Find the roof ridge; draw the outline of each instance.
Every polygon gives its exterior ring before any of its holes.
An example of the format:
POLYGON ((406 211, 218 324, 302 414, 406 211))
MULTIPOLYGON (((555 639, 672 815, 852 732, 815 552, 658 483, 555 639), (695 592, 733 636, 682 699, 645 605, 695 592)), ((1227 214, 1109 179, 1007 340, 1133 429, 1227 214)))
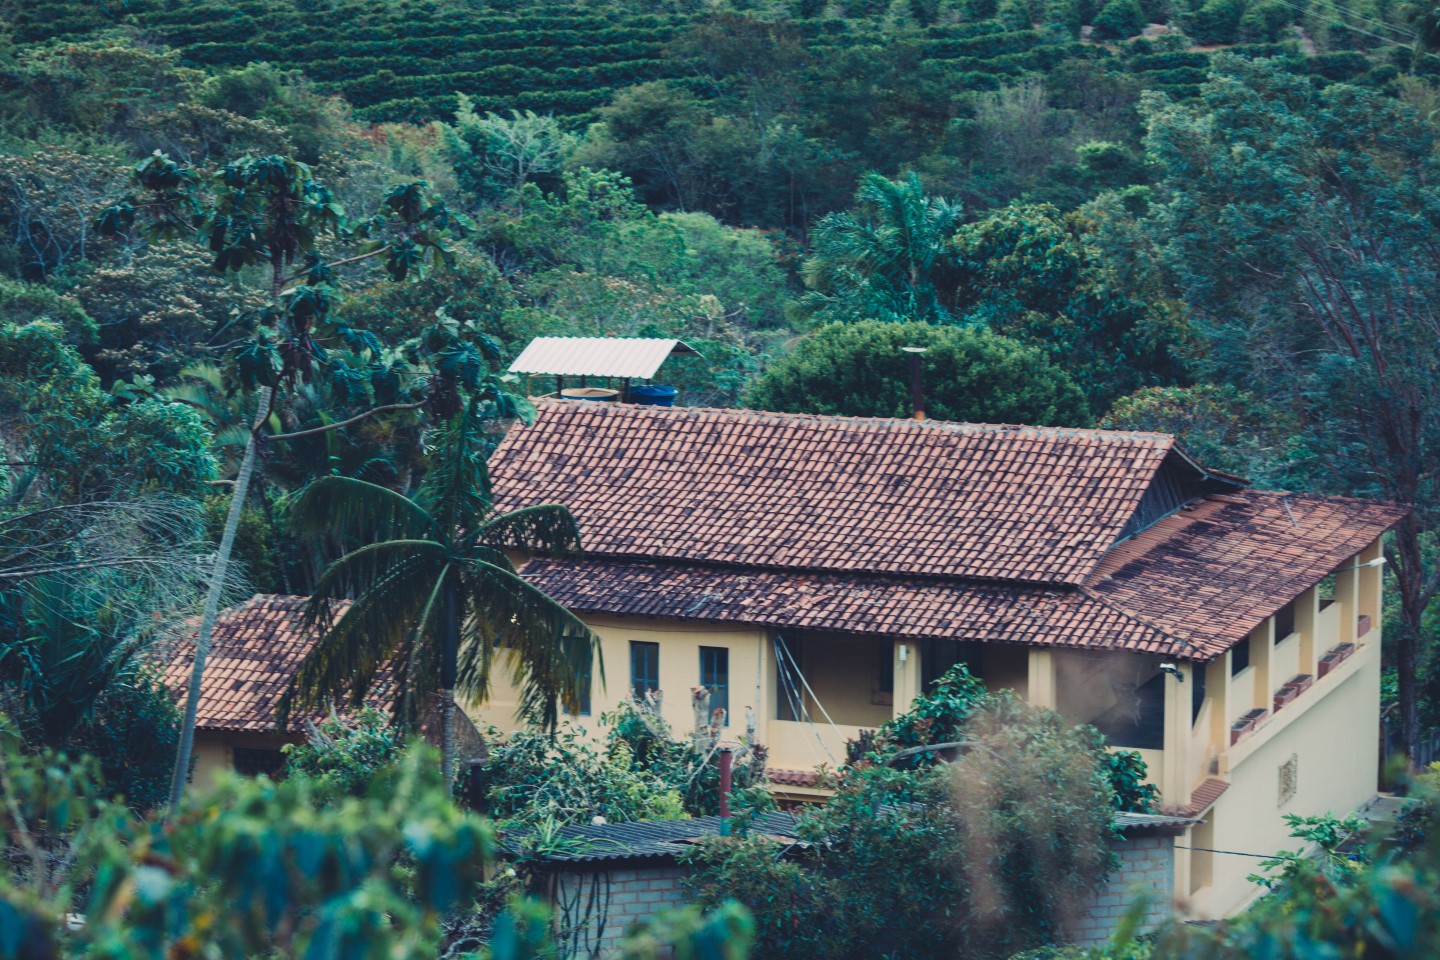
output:
POLYGON ((596 553, 582 551, 577 554, 551 555, 540 553, 533 554, 530 560, 562 563, 580 561, 635 564, 654 566, 668 565, 699 569, 712 568, 731 573, 791 573, 800 575, 882 579, 910 583, 918 582, 936 586, 959 586, 1008 590, 1030 590, 1047 593, 1056 590, 1076 590, 1080 585, 1079 581, 1061 580, 1033 580, 926 572, 922 573, 908 573, 893 571, 780 564, 745 563, 727 560, 714 560, 646 554, 596 553))
MULTIPOLYGON (((709 415, 762 420, 771 419, 782 422, 804 421, 850 424, 865 427, 907 427, 912 429, 963 432, 1004 433, 1023 435, 1027 433, 1058 436, 1081 436, 1111 441, 1132 440, 1161 441, 1166 448, 1178 445, 1175 435, 1159 432, 1070 427, 903 418, 868 417, 834 414, 800 413, 759 410, 748 408, 696 407, 664 407, 652 405, 611 402, 607 403, 591 403, 582 408, 584 412, 607 416, 612 411, 623 411, 627 414, 660 416, 709 415)), ((551 397, 534 399, 536 406, 575 408, 577 401, 551 397)))

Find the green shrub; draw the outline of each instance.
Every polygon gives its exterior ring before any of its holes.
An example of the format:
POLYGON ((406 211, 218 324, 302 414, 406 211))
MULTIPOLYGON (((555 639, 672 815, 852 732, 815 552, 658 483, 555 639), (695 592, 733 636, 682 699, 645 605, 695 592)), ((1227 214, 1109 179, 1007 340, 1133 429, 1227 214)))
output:
POLYGON ((1111 40, 1123 40, 1139 35, 1147 25, 1147 20, 1138 0, 1109 0, 1097 16, 1094 25, 1094 35, 1096 39, 1111 40))
POLYGON ((1196 43, 1204 45, 1233 44, 1239 37, 1239 26, 1246 9, 1245 0, 1208 0, 1187 20, 1186 31, 1196 43))
POLYGON ((902 346, 923 346, 922 364, 928 416, 938 420, 1078 426, 1089 422, 1088 406, 1079 388, 1067 374, 1047 361, 1039 350, 982 329, 914 323, 865 322, 827 325, 801 342, 793 352, 775 361, 750 387, 744 398, 747 406, 768 411, 906 418, 912 413, 908 355, 900 351, 902 346))

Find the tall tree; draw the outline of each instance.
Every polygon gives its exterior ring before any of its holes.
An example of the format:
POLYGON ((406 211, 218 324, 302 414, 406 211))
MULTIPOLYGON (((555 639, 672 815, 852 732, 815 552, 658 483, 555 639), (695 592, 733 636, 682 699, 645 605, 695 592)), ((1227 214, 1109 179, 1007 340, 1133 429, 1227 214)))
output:
POLYGON ((282 724, 294 709, 316 708, 332 697, 359 705, 388 664, 398 718, 414 723, 433 699, 441 714, 443 758, 448 783, 454 765, 454 694, 482 702, 488 695, 494 658, 502 655, 522 689, 521 712, 553 728, 558 719, 558 702, 577 709, 595 654, 595 637, 581 621, 519 576, 506 551, 568 552, 580 548, 579 531, 567 508, 555 504, 538 505, 503 514, 494 511, 484 456, 484 421, 478 400, 473 398, 437 437, 438 460, 414 499, 354 478, 324 477, 307 486, 293 503, 294 521, 300 533, 338 538, 349 550, 325 569, 307 605, 306 626, 323 632, 281 701, 279 719, 282 724))
POLYGON ((902 181, 891 181, 878 174, 867 174, 855 196, 856 211, 830 214, 817 221, 812 237, 814 253, 801 270, 809 290, 797 301, 797 311, 805 316, 828 320, 863 320, 944 322, 952 317, 950 297, 955 287, 948 243, 960 224, 961 206, 943 198, 927 196, 917 175, 912 174, 902 181))
POLYGON ((1181 105, 1151 94, 1144 103, 1150 155, 1159 163, 1168 200, 1154 220, 1169 263, 1191 305, 1213 333, 1215 373, 1294 409, 1324 457, 1315 465, 1316 482, 1339 493, 1380 496, 1412 507, 1386 549, 1400 598, 1393 650, 1406 743, 1413 756, 1418 745, 1424 614, 1440 587, 1434 537, 1440 513, 1440 259, 1435 128, 1410 107, 1379 94, 1338 83, 1323 89, 1268 62, 1221 56, 1202 92, 1203 104, 1181 105))
MULTIPOLYGON (((188 776, 200 687, 221 596, 262 435, 276 401, 276 389, 311 381, 319 367, 328 367, 331 377, 355 376, 355 369, 326 353, 316 335, 329 332, 349 345, 380 353, 374 337, 335 322, 331 311, 338 298, 336 268, 381 256, 391 280, 403 281, 445 261, 444 235, 464 231, 464 222, 430 197, 423 181, 395 186, 385 198, 380 213, 352 227, 345 221, 345 211, 305 164, 283 156, 245 157, 223 166, 209 177, 158 152, 135 167, 134 180, 141 197, 129 197, 104 209, 95 224, 106 235, 129 234, 139 225, 146 239, 202 238, 213 255, 213 268, 222 273, 261 268, 268 274, 269 303, 254 320, 254 335, 234 355, 234 387, 255 392, 257 410, 232 489, 230 506, 211 574, 211 586, 200 624, 171 792, 171 807, 178 804, 188 776), (328 258, 321 242, 329 237, 359 246, 358 254, 328 258)), ((382 404, 339 423, 303 431, 308 434, 341 428, 381 411, 415 409, 429 402, 451 413, 455 405, 455 376, 431 377, 429 396, 410 402, 382 404)), ((451 344, 450 368, 477 369, 464 344, 451 344)))

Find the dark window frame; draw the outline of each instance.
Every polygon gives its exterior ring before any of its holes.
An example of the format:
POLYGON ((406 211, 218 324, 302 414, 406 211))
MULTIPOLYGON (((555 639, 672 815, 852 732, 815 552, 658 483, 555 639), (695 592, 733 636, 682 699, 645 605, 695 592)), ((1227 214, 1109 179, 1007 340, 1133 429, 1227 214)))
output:
POLYGON ((1296 632, 1296 602, 1292 600, 1277 611, 1274 616, 1274 642, 1277 644, 1296 632))
POLYGON ((278 779, 283 773, 285 765, 285 755, 279 748, 231 747, 232 769, 241 776, 254 777, 264 774, 272 779, 278 779))
POLYGON ((1251 665, 1251 639, 1248 635, 1245 639, 1231 648, 1230 673, 1232 677, 1237 676, 1251 665))
POLYGON ((726 725, 730 723, 729 696, 729 647, 699 646, 699 684, 708 689, 711 695, 711 710, 722 709, 726 710, 726 725))
POLYGON ((659 664, 659 643, 650 641, 632 641, 630 643, 630 687, 633 695, 642 701, 647 690, 660 691, 659 664), (637 653, 641 658, 637 664, 637 653), (648 686, 642 687, 642 683, 648 683, 648 686))

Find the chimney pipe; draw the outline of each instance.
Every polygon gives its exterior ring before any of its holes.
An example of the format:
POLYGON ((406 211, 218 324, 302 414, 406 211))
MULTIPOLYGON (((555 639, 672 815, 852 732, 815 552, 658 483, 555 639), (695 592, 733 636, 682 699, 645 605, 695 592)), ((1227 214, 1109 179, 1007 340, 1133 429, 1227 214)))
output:
POLYGON ((928 349, 924 347, 907 346, 900 349, 909 355, 913 419, 920 421, 927 419, 925 409, 921 362, 921 357, 928 349))
POLYGON ((719 750, 719 761, 720 783, 719 788, 720 836, 730 836, 730 806, 729 801, 732 785, 732 767, 733 759, 732 748, 723 745, 719 750))

